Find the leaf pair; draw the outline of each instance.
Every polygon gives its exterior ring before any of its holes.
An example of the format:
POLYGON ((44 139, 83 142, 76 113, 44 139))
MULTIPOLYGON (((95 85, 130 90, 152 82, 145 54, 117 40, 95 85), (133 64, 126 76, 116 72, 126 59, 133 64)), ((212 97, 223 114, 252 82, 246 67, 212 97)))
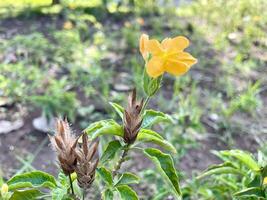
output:
POLYGON ((106 188, 102 195, 103 199, 106 200, 113 200, 114 196, 114 195, 117 191, 119 193, 122 200, 138 200, 138 197, 136 193, 132 188, 127 185, 131 184, 135 184, 139 183, 140 180, 139 177, 131 173, 125 173, 121 175, 119 179, 115 182, 114 181, 112 175, 112 173, 107 169, 103 167, 102 167, 97 170, 97 171, 102 180, 104 181, 107 187, 106 188))
MULTIPOLYGON (((176 153, 176 150, 174 146, 166 140, 159 134, 156 132, 145 128, 148 128, 159 122, 170 122, 172 121, 171 117, 161 112, 150 110, 146 110, 144 113, 142 128, 139 132, 136 141, 153 143, 158 145, 171 152, 176 153)), ((94 123, 85 129, 85 132, 89 135, 91 135, 92 139, 94 139, 99 136, 104 135, 111 135, 118 136, 123 138, 123 127, 114 121, 115 120, 109 119, 111 120, 102 120, 94 123)), ((120 105, 113 103, 111 103, 112 106, 121 117, 123 117, 123 109, 120 105)))
POLYGON ((31 172, 25 173, 13 176, 7 183, 8 185, 9 190, 13 193, 10 199, 11 200, 31 199, 35 199, 45 194, 38 189, 43 188, 54 189, 58 186, 57 185, 55 178, 51 175, 47 173, 40 171, 33 171, 31 172))

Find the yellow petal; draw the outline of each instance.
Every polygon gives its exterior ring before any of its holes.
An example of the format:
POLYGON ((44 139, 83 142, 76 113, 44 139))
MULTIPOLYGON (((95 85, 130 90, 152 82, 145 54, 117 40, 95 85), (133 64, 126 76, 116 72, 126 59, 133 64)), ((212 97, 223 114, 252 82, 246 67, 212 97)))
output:
POLYGON ((164 72, 163 64, 163 60, 161 58, 157 57, 152 57, 148 62, 146 66, 146 69, 149 76, 155 78, 163 74, 164 72))
POLYGON ((166 38, 161 42, 161 46, 163 49, 167 49, 170 44, 169 44, 171 40, 171 38, 166 38))
POLYGON ((147 51, 153 55, 159 55, 163 53, 163 51, 160 44, 157 40, 153 39, 154 40, 149 40, 147 43, 147 47, 146 45, 147 51))
POLYGON ((162 42, 163 47, 169 51, 182 51, 189 46, 189 40, 185 37, 181 36, 177 36, 177 37, 162 42))
POLYGON ((186 52, 181 52, 177 53, 177 59, 182 62, 185 63, 190 66, 196 63, 197 63, 197 59, 196 59, 190 54, 186 52))
POLYGON ((146 45, 149 40, 149 36, 145 34, 142 34, 139 41, 139 45, 140 51, 144 59, 146 59, 148 53, 146 49, 146 45))
POLYGON ((178 60, 168 60, 164 65, 164 67, 165 71, 173 75, 178 76, 179 76, 187 72, 190 68, 187 64, 182 62, 178 60))

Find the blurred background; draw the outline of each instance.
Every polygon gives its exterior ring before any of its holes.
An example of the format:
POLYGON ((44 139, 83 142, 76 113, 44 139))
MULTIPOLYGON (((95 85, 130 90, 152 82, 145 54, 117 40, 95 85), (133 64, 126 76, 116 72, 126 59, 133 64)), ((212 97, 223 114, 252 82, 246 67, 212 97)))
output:
MULTIPOLYGON (((188 50, 198 61, 186 75, 181 77, 165 76, 163 88, 149 106, 168 113, 175 119, 173 124, 164 124, 158 127, 167 139, 176 147, 178 152, 174 157, 175 164, 181 172, 182 182, 188 182, 198 171, 203 170, 209 165, 218 162, 211 150, 231 149, 238 148, 254 152, 259 148, 267 154, 265 142, 267 127, 267 0, 93 0, 0 0, 0 169, 5 179, 15 174, 35 169, 41 169, 55 174, 57 170, 54 155, 48 145, 47 132, 51 131, 53 119, 59 116, 68 118, 77 134, 92 122, 116 116, 108 102, 113 101, 125 105, 125 98, 133 87, 137 86, 138 91, 142 96, 142 77, 144 62, 139 52, 139 38, 142 33, 147 33, 153 38, 160 39, 182 35, 187 37, 192 41, 188 50)), ((147 199, 161 187, 158 175, 149 167, 150 163, 140 156, 128 164, 135 170, 143 169, 142 176, 154 184, 142 185, 137 191, 147 199)))

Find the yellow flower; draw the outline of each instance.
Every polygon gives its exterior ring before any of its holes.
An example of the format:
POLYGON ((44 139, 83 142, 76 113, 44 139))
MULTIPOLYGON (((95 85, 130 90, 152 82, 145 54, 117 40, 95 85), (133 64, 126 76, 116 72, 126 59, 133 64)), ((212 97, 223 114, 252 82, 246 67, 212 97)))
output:
POLYGON ((1 195, 4 196, 4 194, 8 193, 8 185, 5 183, 4 183, 1 188, 1 195))
POLYGON ((73 28, 73 25, 71 21, 67 21, 63 24, 63 28, 69 30, 73 28))
POLYGON ((180 36, 173 38, 168 38, 164 39, 161 43, 153 38, 151 41, 147 35, 143 34, 140 39, 140 51, 142 55, 146 61, 146 69, 149 76, 156 78, 166 72, 176 76, 179 76, 185 73, 189 70, 191 66, 197 62, 195 58, 188 53, 183 50, 189 46, 189 41, 186 37, 180 36), (147 61, 149 53, 152 57, 147 61))
POLYGON ((140 38, 139 45, 140 51, 144 59, 146 60, 148 56, 148 52, 146 47, 148 46, 146 45, 149 40, 149 36, 145 34, 142 34, 140 38))
POLYGON ((263 181, 263 185, 267 185, 267 177, 265 177, 263 181))

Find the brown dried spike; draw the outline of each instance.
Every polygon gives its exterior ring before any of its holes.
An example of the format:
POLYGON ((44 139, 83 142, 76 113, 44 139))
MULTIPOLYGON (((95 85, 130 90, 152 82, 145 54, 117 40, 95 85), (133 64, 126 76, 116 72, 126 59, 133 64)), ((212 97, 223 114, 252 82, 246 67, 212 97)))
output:
POLYGON ((78 137, 76 138, 72 135, 71 130, 67 121, 65 119, 65 121, 58 119, 56 125, 56 134, 53 136, 49 137, 53 147, 57 154, 60 166, 65 174, 68 175, 75 171, 74 170, 74 169, 77 163, 77 155, 76 148, 78 141, 78 137))
POLYGON ((131 106, 135 105, 136 103, 136 88, 134 88, 132 92, 129 96, 130 100, 129 102, 131 102, 131 106))
POLYGON ((78 159, 79 157, 77 164, 75 168, 75 172, 77 173, 77 178, 79 186, 85 189, 89 188, 94 180, 95 175, 95 171, 98 163, 98 159, 93 160, 93 158, 97 150, 98 145, 98 141, 93 144, 88 144, 88 135, 85 132, 83 135, 83 142, 81 147, 79 148, 78 153, 78 159), (88 145, 91 146, 88 149, 88 145))
POLYGON ((63 148, 64 150, 64 145, 62 141, 57 137, 54 137, 54 141, 56 142, 58 148, 62 150, 63 148))
POLYGON ((86 157, 87 160, 91 160, 95 154, 97 150, 99 143, 99 141, 95 142, 91 147, 90 146, 89 153, 86 157))
POLYGON ((65 139, 65 125, 63 121, 61 120, 57 120, 57 130, 58 134, 62 139, 63 140, 65 141, 66 137, 65 139))
POLYGON ((124 112, 123 127, 124 125, 124 141, 129 144, 134 142, 141 127, 142 121, 142 111, 144 103, 144 102, 143 98, 140 102, 137 102, 136 97, 136 89, 134 89, 130 94, 128 98, 128 104, 124 112))
POLYGON ((85 132, 84 134, 83 132, 82 138, 83 144, 82 142, 83 150, 83 151, 85 155, 86 158, 88 154, 88 137, 85 132))

